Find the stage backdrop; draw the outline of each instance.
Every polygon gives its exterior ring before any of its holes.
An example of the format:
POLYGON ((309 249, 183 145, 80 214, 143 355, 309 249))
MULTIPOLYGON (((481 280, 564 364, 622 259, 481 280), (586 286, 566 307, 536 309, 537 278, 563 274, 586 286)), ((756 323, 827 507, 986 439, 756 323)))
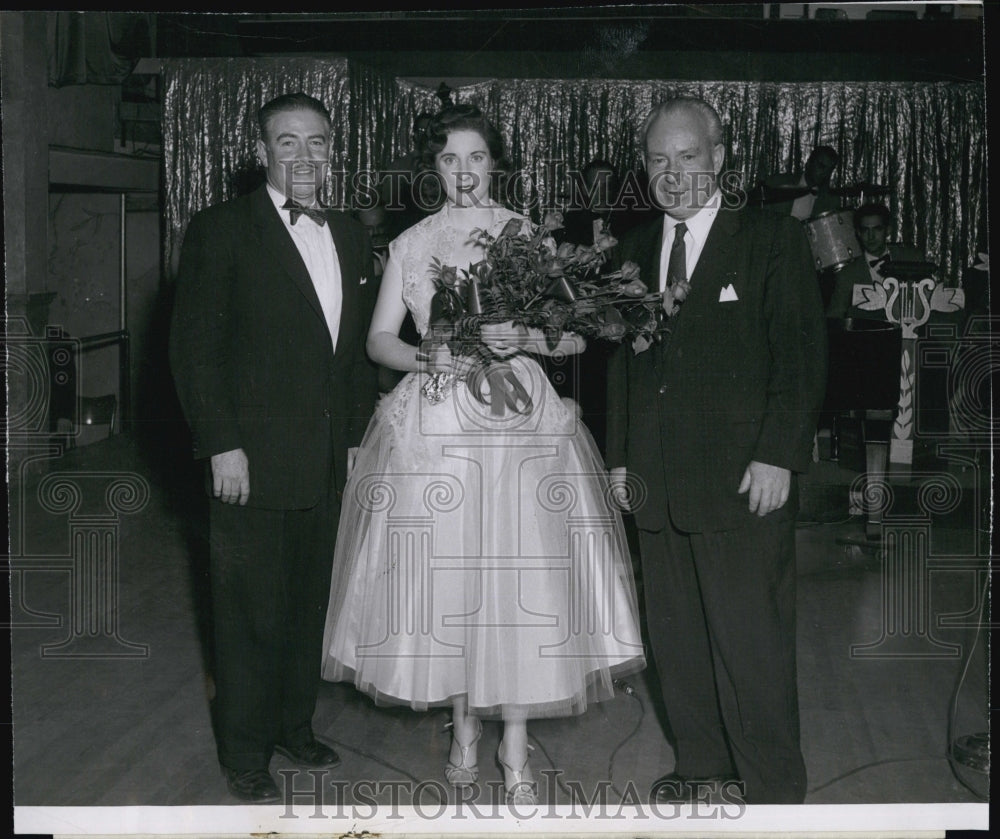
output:
POLYGON ((234 197, 264 182, 263 169, 258 165, 256 111, 272 97, 301 90, 325 102, 332 115, 331 165, 327 180, 327 200, 334 205, 348 205, 355 193, 354 177, 385 163, 409 147, 413 116, 426 108, 434 111, 437 101, 432 91, 401 83, 347 59, 176 59, 163 61, 164 263, 172 275, 184 230, 194 213, 205 207, 234 197))
MULTIPOLYGON (((520 80, 502 79, 453 90, 455 101, 477 103, 503 129, 519 179, 519 203, 535 217, 543 206, 560 203, 568 192, 568 171, 598 156, 610 160, 622 173, 641 167, 637 132, 652 103, 674 95, 700 95, 716 107, 726 127, 727 169, 734 170, 748 187, 772 173, 798 170, 814 144, 832 145, 842 156, 833 184, 877 183, 893 190, 885 199, 897 217, 893 237, 924 250, 946 281, 953 284, 986 246, 986 144, 983 87, 966 83, 763 83, 739 81, 691 82, 609 80, 520 80)), ((259 172, 254 151, 256 110, 267 98, 301 89, 325 101, 334 115, 329 197, 332 202, 350 206, 359 185, 351 178, 385 164, 408 150, 412 118, 421 110, 434 110, 439 103, 433 90, 382 76, 369 68, 343 59, 188 59, 164 61, 165 264, 173 265, 181 233, 195 210, 238 194, 259 172)))

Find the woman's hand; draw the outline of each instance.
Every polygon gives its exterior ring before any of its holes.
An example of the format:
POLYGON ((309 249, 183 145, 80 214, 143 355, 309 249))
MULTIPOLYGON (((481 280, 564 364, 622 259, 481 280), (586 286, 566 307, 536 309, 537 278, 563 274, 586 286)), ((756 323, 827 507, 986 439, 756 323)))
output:
POLYGON ((460 379, 466 376, 473 368, 475 364, 474 360, 466 356, 454 356, 446 344, 442 344, 431 348, 428 353, 429 357, 427 368, 429 373, 443 373, 452 375, 460 379))
POLYGON ((481 328, 481 339, 484 345, 496 356, 502 358, 510 356, 524 349, 526 339, 529 331, 522 326, 515 326, 511 320, 500 324, 484 324, 481 328))

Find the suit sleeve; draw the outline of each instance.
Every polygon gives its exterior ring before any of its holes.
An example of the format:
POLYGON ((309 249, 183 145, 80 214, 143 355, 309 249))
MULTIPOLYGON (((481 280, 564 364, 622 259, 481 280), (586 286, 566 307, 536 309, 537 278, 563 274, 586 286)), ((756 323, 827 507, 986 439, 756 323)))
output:
POLYGON ((631 349, 623 344, 614 349, 608 360, 606 393, 607 397, 606 452, 606 464, 609 469, 627 466, 628 404, 627 354, 631 349))
MULTIPOLYGON (((609 469, 627 466, 628 408, 628 354, 632 350, 624 341, 609 354, 606 376, 606 464, 609 469)), ((620 268, 625 258, 623 254, 625 243, 615 246, 609 257, 612 270, 620 268)), ((648 278, 642 278, 648 283, 648 278)))
POLYGON ((764 306, 764 312, 771 363, 766 389, 766 399, 761 431, 754 453, 754 460, 802 472, 809 468, 817 417, 825 393, 827 340, 825 319, 807 240, 798 222, 789 217, 775 220, 776 227, 768 258, 764 306))
POLYGON ((355 353, 352 367, 351 380, 355 387, 355 398, 348 427, 348 447, 356 447, 360 445, 374 409, 378 394, 377 366, 368 358, 365 346, 375 301, 377 297, 380 277, 375 272, 375 258, 367 230, 362 230, 359 240, 363 276, 368 278, 368 291, 365 304, 357 314, 362 320, 359 336, 360 344, 355 353))
POLYGON ((169 342, 169 357, 179 399, 192 433, 195 458, 204 458, 241 447, 240 430, 232 395, 231 318, 230 296, 236 270, 221 228, 211 230, 205 213, 198 213, 189 225, 182 245, 169 342))
POLYGON ((854 277, 854 272, 845 268, 836 275, 834 287, 826 313, 827 317, 841 319, 846 318, 853 297, 854 277))

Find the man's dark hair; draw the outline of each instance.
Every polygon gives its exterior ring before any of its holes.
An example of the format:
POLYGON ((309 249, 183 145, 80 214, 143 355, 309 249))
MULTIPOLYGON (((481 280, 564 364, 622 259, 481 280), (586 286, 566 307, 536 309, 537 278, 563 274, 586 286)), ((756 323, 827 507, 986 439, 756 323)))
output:
POLYGON ((886 205, 879 203, 871 202, 859 206, 854 212, 853 218, 855 228, 857 228, 862 218, 869 216, 879 216, 884 225, 888 227, 891 220, 891 213, 889 209, 886 205))
POLYGON ((300 91, 295 93, 281 95, 265 103, 258 112, 258 123, 261 139, 267 141, 267 130, 271 120, 278 114, 298 110, 308 110, 320 116, 326 121, 327 125, 331 125, 331 117, 329 111, 321 101, 300 91))
POLYGON ((840 157, 836 150, 832 147, 827 145, 819 145, 814 147, 809 156, 810 159, 821 157, 825 157, 830 160, 833 165, 839 164, 840 157))
POLYGON ((586 164, 583 170, 583 175, 602 170, 610 170, 612 173, 617 174, 614 166, 607 160, 599 158, 595 158, 586 164))

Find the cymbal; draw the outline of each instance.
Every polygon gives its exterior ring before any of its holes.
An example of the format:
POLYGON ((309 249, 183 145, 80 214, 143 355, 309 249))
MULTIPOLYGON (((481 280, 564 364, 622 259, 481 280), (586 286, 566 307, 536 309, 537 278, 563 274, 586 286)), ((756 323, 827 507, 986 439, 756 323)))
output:
POLYGON ((877 196, 886 195, 892 192, 890 187, 864 182, 857 183, 829 189, 830 193, 837 196, 854 198, 862 196, 877 196))
POLYGON ((797 185, 783 186, 768 186, 761 183, 748 194, 748 201, 754 203, 777 203, 794 200, 811 192, 810 188, 797 185))

